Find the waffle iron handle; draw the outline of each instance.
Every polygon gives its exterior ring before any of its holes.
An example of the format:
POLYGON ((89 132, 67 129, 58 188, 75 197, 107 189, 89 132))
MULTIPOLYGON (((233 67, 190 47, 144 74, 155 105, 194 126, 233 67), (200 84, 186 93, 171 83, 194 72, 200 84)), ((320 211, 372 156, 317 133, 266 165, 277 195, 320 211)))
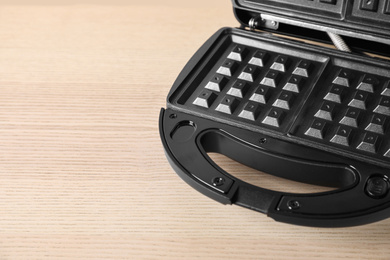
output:
MULTIPOLYGON (((234 199, 235 194, 238 187, 238 182, 234 178, 224 171, 211 160, 199 142, 199 131, 201 131, 199 121, 195 123, 191 120, 187 120, 186 118, 182 118, 183 114, 177 113, 162 109, 160 115, 160 134, 165 151, 166 156, 171 166, 180 177, 191 186, 203 194, 223 204, 232 204, 234 199)), ((274 192, 259 188, 252 191, 249 195, 252 196, 255 191, 256 202, 251 207, 261 212, 266 213, 273 199, 274 192)))
MULTIPOLYGON (((306 160, 302 160, 253 147, 250 143, 251 135, 245 133, 238 138, 231 137, 226 131, 221 131, 216 122, 199 118, 185 114, 162 110, 160 117, 160 133, 168 160, 179 176, 195 189, 215 200, 225 204, 235 204, 264 213, 278 221, 301 225, 330 227, 359 225, 382 219, 390 216, 388 196, 374 197, 368 195, 366 189, 370 179, 379 177, 383 179, 387 186, 388 180, 385 170, 356 162, 352 165, 343 163, 344 159, 333 155, 329 156, 329 163, 306 160), (223 170, 210 159, 206 152, 220 152, 251 167, 283 177, 294 179, 321 181, 330 185, 334 184, 340 188, 331 192, 308 194, 294 194, 274 191, 255 186, 236 178, 223 170), (251 161, 244 158, 256 158, 251 161), (308 174, 312 174, 314 178, 309 178, 308 174), (316 178, 317 173, 322 177, 316 178), (254 156, 247 156, 250 152, 254 156), (214 124, 214 128, 209 127, 214 124), (247 149, 244 154, 243 149, 247 149)), ((325 154, 322 159, 328 159, 325 154)), ((281 150, 285 150, 282 144, 281 150)))

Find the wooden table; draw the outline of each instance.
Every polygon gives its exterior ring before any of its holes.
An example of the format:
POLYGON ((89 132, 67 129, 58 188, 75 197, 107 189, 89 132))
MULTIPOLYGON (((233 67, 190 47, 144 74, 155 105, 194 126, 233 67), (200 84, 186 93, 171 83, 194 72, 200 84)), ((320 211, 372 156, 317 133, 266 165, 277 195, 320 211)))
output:
MULTIPOLYGON (((188 2, 171 0, 167 1, 131 1, 126 4, 106 1, 98 4, 48 5, 0 5, 0 259, 204 259, 315 259, 390 259, 390 219, 359 227, 332 229, 310 228, 277 223, 261 214, 235 206, 223 206, 197 192, 182 181, 170 167, 164 155, 158 132, 158 117, 172 83, 186 62, 201 44, 218 29, 224 26, 237 26, 230 2, 225 0, 188 2)), ((224 158, 216 157, 223 167, 253 182, 278 189, 309 190, 315 188, 259 175, 224 158)))

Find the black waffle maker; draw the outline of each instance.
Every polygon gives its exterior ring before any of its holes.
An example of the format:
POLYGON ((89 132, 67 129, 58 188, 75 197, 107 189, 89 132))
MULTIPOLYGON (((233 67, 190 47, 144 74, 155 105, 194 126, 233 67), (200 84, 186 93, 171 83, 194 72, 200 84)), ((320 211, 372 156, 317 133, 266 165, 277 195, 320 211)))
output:
POLYGON ((180 177, 198 191, 223 204, 236 204, 266 214, 276 220, 301 225, 327 227, 352 226, 390 218, 390 62, 385 58, 390 56, 390 0, 233 0, 234 13, 240 24, 240 28, 222 28, 207 40, 185 66, 168 94, 167 109, 162 109, 159 122, 161 139, 169 162, 180 177), (336 188, 332 191, 307 194, 298 194, 275 191, 255 186, 238 179, 220 168, 207 155, 212 152, 219 153, 250 167, 281 177, 301 182, 336 188), (333 49, 311 44, 307 40, 327 42, 329 35, 340 49, 333 49), (366 53, 378 53, 382 58, 374 57, 366 53), (285 36, 293 36, 305 41, 298 41, 285 36))

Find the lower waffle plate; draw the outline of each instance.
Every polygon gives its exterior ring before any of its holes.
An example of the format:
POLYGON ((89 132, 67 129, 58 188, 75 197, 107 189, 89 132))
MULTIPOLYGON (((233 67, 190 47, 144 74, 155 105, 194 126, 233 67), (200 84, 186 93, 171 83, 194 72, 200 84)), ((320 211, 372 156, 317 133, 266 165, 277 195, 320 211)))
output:
MULTIPOLYGON (((160 120, 161 135, 172 164, 184 165, 173 152, 176 143, 187 144, 182 150, 194 143, 196 152, 207 159, 204 164, 208 163, 219 172, 224 180, 231 179, 230 188, 221 193, 233 196, 225 203, 236 203, 232 199, 239 190, 235 185, 240 182, 213 164, 204 153, 210 150, 215 150, 253 167, 273 173, 272 166, 247 162, 246 156, 253 161, 264 159, 265 154, 278 159, 272 162, 283 164, 290 160, 297 162, 293 168, 276 170, 276 175, 306 182, 340 187, 336 194, 346 194, 352 190, 356 193, 358 189, 364 199, 372 202, 367 203, 372 211, 374 204, 380 202, 381 207, 389 198, 387 192, 390 186, 388 182, 388 171, 390 164, 390 64, 385 61, 323 48, 243 30, 226 28, 219 31, 197 52, 176 81, 169 95, 167 104, 171 118, 164 113, 160 120), (271 145, 259 145, 259 140, 273 140, 271 145), (261 154, 246 148, 249 143, 254 150, 259 149, 261 154), (314 177, 307 172, 322 172, 314 177), (220 134, 203 134, 212 130, 220 134), (211 136, 219 141, 210 141, 211 136), (170 122, 164 124, 164 118, 170 122), (234 149, 239 152, 226 151, 234 149), (314 167, 305 168, 308 164, 314 167)), ((324 213, 307 213, 306 220, 311 216, 319 221, 301 224, 318 225, 349 225, 344 222, 324 222, 320 216, 325 215, 334 220, 334 216, 325 209, 324 213)), ((200 181, 213 191, 218 193, 215 176, 201 178, 194 172, 184 171, 196 181, 200 181)), ((283 212, 280 195, 272 207, 275 212, 283 212)), ((350 209, 360 216, 371 214, 362 213, 365 209, 350 209)), ((304 217, 305 212, 300 205, 298 212, 304 217)), ((346 211, 341 216, 345 218, 346 211)))

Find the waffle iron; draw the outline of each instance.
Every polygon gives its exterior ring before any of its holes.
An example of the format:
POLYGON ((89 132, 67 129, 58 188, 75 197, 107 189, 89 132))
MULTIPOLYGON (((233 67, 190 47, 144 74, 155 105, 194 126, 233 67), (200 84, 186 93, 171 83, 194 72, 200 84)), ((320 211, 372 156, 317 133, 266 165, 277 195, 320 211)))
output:
POLYGON ((390 64, 386 57, 390 57, 390 0, 232 0, 234 13, 240 28, 222 28, 207 40, 189 61, 177 78, 167 97, 167 108, 161 110, 159 122, 160 136, 169 162, 178 175, 191 186, 208 197, 224 204, 236 204, 266 214, 277 221, 309 226, 328 227, 354 226, 381 220, 390 217, 390 64), (223 170, 207 155, 212 152, 221 154, 250 167, 280 177, 311 184, 334 187, 333 191, 305 194, 299 194, 270 190, 246 183, 223 170), (306 41, 329 42, 329 35, 340 50, 311 44, 306 41), (283 36, 294 36, 305 41, 299 41, 283 36), (367 55, 367 53, 380 54, 380 58, 367 55))

